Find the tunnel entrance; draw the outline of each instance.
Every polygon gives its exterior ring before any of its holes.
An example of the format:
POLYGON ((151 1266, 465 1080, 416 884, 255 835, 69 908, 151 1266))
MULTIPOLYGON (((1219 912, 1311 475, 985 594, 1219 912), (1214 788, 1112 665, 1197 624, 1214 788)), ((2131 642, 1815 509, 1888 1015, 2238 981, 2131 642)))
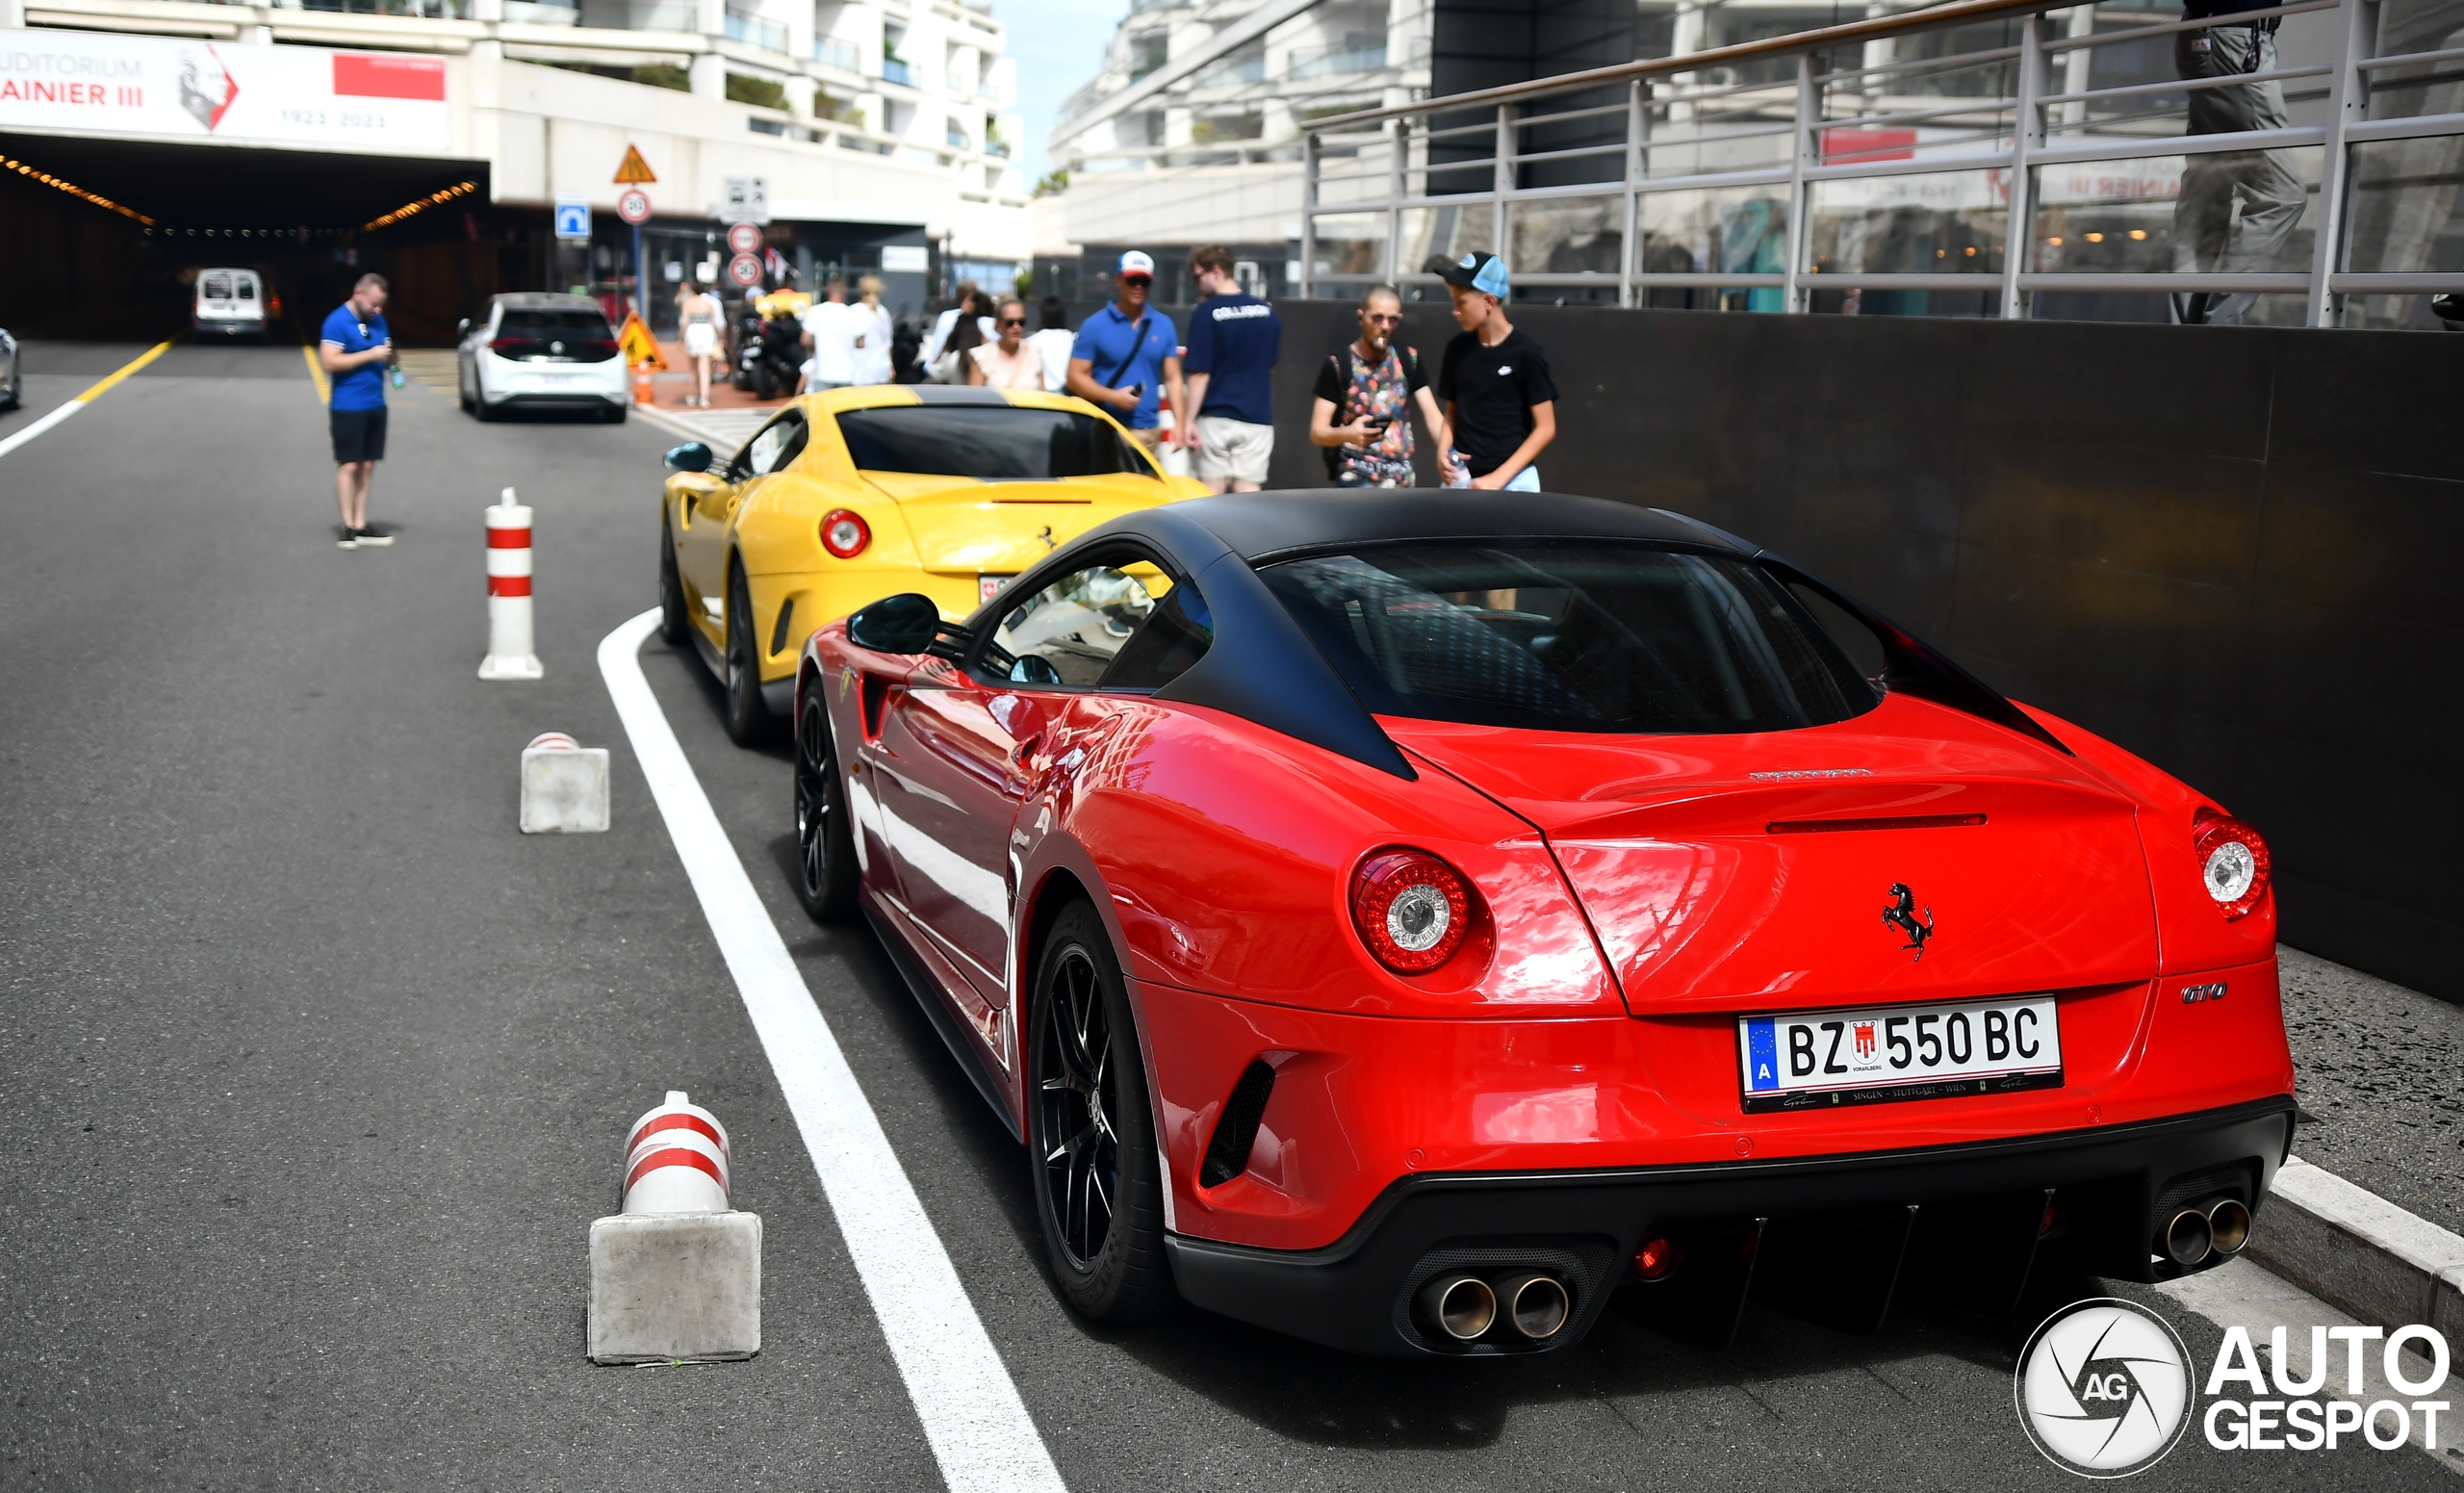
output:
POLYGON ((0 324, 20 335, 68 339, 159 340, 186 333, 193 283, 200 269, 237 267, 258 270, 279 309, 267 333, 271 340, 305 344, 363 270, 383 272, 394 287, 387 316, 402 345, 447 346, 457 324, 498 291, 544 286, 552 270, 554 240, 547 210, 493 206, 486 162, 212 146, 0 133, 0 219, 13 226, 0 240, 0 324))

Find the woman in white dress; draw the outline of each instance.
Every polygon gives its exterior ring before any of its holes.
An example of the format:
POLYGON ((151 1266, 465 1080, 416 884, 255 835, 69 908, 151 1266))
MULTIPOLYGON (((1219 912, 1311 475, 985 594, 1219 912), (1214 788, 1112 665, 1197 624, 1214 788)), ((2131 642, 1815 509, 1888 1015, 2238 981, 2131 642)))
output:
POLYGON ((695 404, 705 409, 710 406, 709 395, 724 312, 720 302, 690 278, 680 286, 677 299, 686 356, 692 360, 696 374, 695 404))
POLYGON ((891 347, 893 331, 890 317, 882 304, 883 283, 877 276, 865 275, 859 282, 860 298, 846 322, 853 343, 854 381, 858 384, 882 384, 893 381, 891 347))

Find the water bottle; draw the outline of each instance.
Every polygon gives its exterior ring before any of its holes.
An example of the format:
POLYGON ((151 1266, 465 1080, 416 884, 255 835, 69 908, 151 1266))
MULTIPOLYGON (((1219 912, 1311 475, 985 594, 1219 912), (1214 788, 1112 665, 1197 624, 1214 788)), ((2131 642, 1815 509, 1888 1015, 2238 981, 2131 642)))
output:
POLYGON ((392 389, 400 390, 406 386, 406 374, 402 367, 398 363, 389 367, 388 377, 392 389))
POLYGON ((1460 450, 1450 448, 1446 455, 1455 476, 1445 480, 1444 485, 1450 488, 1467 489, 1471 486, 1471 476, 1460 450))

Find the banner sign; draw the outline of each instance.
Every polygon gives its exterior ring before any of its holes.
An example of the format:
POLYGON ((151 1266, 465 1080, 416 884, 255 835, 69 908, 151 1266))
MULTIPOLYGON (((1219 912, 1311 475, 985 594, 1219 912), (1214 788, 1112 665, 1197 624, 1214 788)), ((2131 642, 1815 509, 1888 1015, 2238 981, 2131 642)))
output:
POLYGON ((440 153, 450 147, 446 62, 437 58, 52 30, 0 31, 0 127, 148 136, 184 141, 361 146, 440 153))

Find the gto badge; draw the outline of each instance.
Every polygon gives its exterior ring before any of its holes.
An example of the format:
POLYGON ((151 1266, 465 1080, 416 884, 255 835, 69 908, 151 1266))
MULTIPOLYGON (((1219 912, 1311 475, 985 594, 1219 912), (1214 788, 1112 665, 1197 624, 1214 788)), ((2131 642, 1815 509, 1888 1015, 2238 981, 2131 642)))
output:
POLYGON ((1912 963, 1921 960, 1926 945, 1935 931, 1935 921, 1930 905, 1925 907, 1920 918, 1912 889, 1905 884, 1894 883, 1889 888, 1890 904, 1882 911, 1882 922, 1905 936, 1908 940, 1902 947, 1912 952, 1912 963))

